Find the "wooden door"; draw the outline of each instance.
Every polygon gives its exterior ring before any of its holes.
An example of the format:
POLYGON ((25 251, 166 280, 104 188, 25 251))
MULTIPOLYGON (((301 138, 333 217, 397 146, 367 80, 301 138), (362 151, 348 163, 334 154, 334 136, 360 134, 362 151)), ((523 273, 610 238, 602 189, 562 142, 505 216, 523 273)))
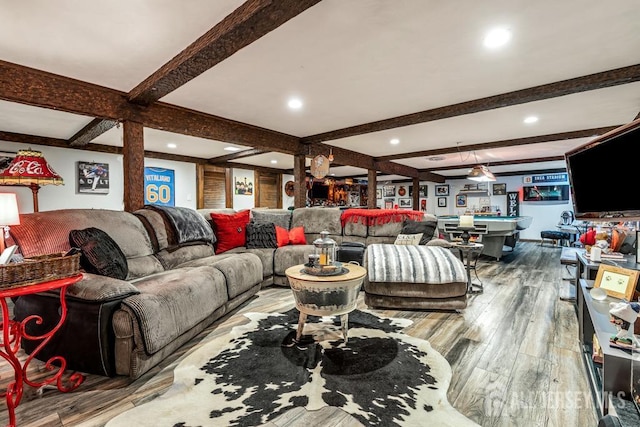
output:
POLYGON ((221 168, 205 166, 203 172, 202 179, 203 183, 202 188, 202 204, 201 208, 212 209, 226 208, 226 189, 225 170, 221 168))
POLYGON ((260 171, 256 171, 257 181, 256 208, 257 207, 282 208, 282 175, 280 174, 260 171))

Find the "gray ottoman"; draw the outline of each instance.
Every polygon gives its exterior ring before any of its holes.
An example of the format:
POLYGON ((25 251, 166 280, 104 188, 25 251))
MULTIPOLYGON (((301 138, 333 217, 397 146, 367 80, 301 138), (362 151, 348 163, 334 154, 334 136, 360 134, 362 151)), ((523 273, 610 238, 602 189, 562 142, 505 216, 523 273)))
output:
POLYGON ((448 249, 442 247, 417 245, 370 244, 367 248, 364 259, 367 276, 364 283, 365 303, 373 308, 441 310, 463 310, 467 304, 467 277, 464 264, 448 249))

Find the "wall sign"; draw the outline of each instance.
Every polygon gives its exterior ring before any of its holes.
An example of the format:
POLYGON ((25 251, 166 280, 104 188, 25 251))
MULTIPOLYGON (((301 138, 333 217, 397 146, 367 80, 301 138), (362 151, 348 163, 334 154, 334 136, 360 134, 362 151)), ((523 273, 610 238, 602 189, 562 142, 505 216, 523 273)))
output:
POLYGON ((174 170, 161 168, 144 167, 145 185, 145 204, 154 204, 164 206, 175 206, 175 174, 174 170))
POLYGON ((550 183, 559 182, 568 182, 568 173, 555 173, 553 174, 548 174, 528 176, 524 176, 523 180, 525 184, 550 183))
POLYGON ((519 216, 519 192, 507 192, 507 216, 519 216))

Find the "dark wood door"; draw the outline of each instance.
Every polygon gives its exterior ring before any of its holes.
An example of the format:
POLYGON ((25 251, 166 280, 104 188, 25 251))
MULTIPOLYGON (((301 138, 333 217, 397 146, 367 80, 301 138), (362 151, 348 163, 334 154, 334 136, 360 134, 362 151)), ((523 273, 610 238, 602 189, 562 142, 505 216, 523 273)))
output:
POLYGON ((225 202, 226 190, 225 177, 225 173, 211 170, 204 169, 203 190, 203 208, 212 209, 226 208, 225 202))
POLYGON ((256 172, 258 185, 257 188, 256 203, 256 207, 282 208, 282 175, 280 174, 264 172, 256 172))

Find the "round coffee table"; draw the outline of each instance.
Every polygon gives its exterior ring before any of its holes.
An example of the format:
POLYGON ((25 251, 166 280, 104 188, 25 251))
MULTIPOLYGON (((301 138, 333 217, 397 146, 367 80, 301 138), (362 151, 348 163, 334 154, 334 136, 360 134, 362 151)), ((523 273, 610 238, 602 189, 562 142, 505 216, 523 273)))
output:
POLYGON ((348 271, 344 274, 331 276, 317 276, 303 273, 304 264, 289 267, 285 272, 294 295, 296 306, 300 313, 296 337, 296 342, 300 341, 307 315, 326 316, 333 316, 340 315, 341 326, 345 344, 348 339, 348 313, 356 308, 358 295, 366 274, 365 268, 355 264, 343 264, 348 271))

